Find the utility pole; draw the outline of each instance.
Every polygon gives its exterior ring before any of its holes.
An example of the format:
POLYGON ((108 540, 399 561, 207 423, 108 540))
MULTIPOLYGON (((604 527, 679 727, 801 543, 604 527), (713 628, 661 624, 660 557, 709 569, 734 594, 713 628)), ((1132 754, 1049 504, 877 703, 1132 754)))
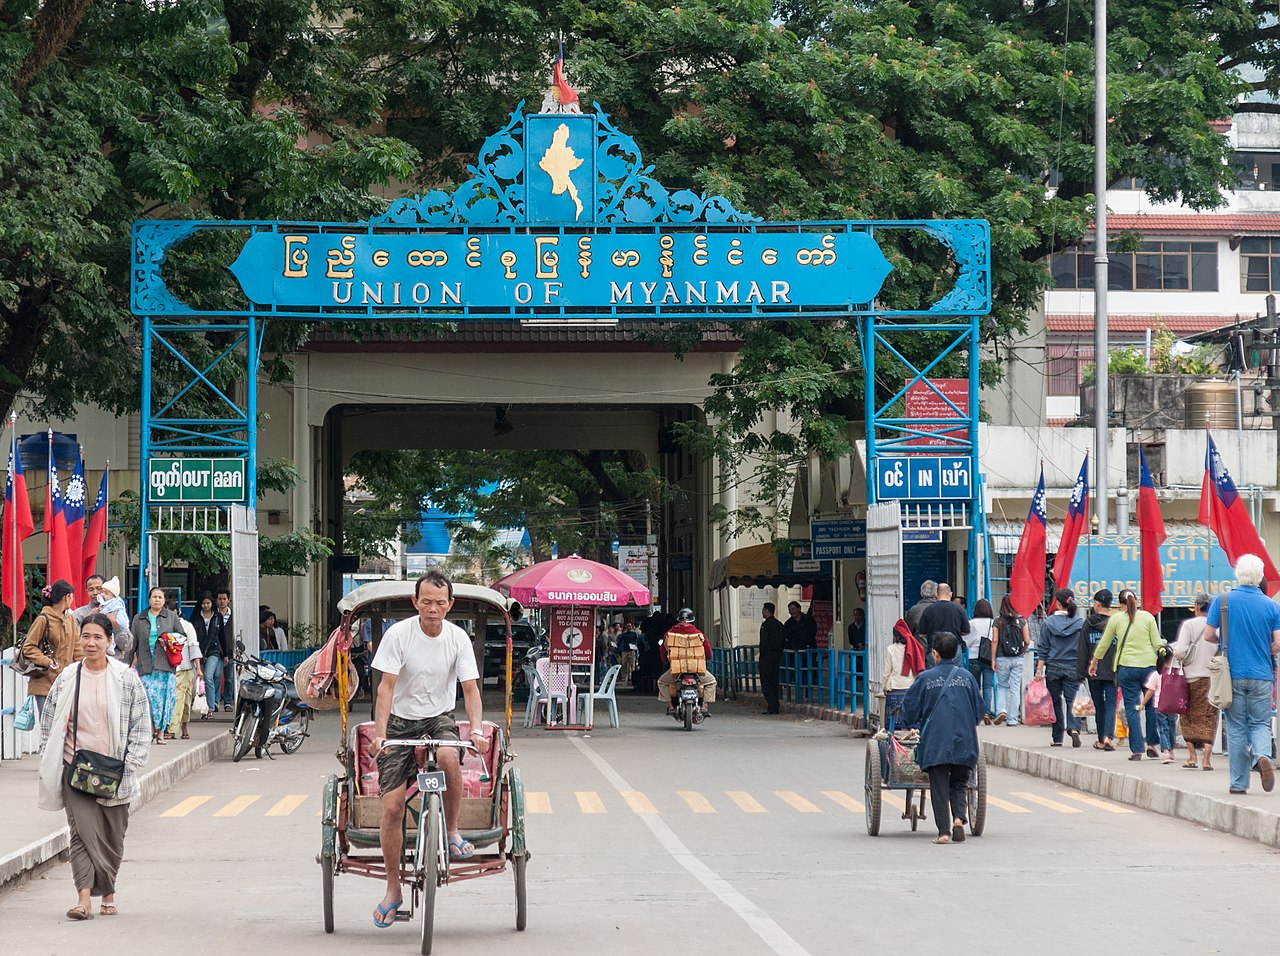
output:
POLYGON ((1098 534, 1108 534, 1108 361, 1108 324, 1107 301, 1108 281, 1107 214, 1107 35, 1106 0, 1095 0, 1095 168, 1094 185, 1096 206, 1095 215, 1095 255, 1094 259, 1095 329, 1094 343, 1095 359, 1095 512, 1098 522, 1098 534))

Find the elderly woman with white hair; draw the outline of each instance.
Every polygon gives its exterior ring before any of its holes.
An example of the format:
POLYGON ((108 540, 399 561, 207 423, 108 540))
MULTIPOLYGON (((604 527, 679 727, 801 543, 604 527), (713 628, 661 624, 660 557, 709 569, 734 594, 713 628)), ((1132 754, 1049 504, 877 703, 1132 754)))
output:
POLYGON ((1272 655, 1280 651, 1280 606, 1263 592, 1263 562, 1257 555, 1246 554, 1235 565, 1236 587, 1214 599, 1208 610, 1202 640, 1211 644, 1220 644, 1226 656, 1231 678, 1231 704, 1223 710, 1226 732, 1231 794, 1239 795, 1247 793, 1251 766, 1258 770, 1263 791, 1271 791, 1276 780, 1272 758, 1271 718, 1274 679, 1272 655))

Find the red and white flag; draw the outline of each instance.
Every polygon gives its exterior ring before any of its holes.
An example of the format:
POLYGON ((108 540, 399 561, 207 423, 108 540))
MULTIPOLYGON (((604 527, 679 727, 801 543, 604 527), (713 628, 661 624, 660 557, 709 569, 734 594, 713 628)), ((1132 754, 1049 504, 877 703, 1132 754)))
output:
POLYGON ((1160 549, 1167 536, 1152 478, 1147 465, 1142 445, 1139 445, 1140 478, 1137 515, 1140 534, 1141 591, 1143 609, 1154 615, 1162 612, 1163 572, 1160 549))
POLYGON ((0 543, 0 580, 0 602, 9 608, 15 621, 22 616, 26 608, 26 578, 21 545, 22 541, 33 534, 35 529, 27 489, 26 481, 17 447, 16 431, 12 431, 13 421, 11 417, 11 441, 5 490, 5 504, 3 518, 3 534, 0 543))
POLYGON ((1043 469, 1042 465, 1038 486, 1031 503, 1011 572, 1009 584, 1009 599, 1016 611, 1025 618, 1029 618, 1044 599, 1045 589, 1047 522, 1043 469))
POLYGON ((80 579, 82 583, 95 574, 99 548, 105 540, 108 523, 108 510, 107 501, 109 482, 109 461, 103 474, 99 489, 87 521, 87 526, 82 548, 82 560, 80 579))

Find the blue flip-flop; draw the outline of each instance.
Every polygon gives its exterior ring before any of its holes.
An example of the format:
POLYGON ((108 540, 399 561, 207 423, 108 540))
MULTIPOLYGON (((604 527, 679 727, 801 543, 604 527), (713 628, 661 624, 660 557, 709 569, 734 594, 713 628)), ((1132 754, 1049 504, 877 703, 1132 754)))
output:
POLYGON ((472 858, 475 853, 475 848, 466 839, 460 838, 456 840, 450 840, 448 845, 451 860, 463 860, 472 858))
POLYGON ((393 925, 396 920, 396 915, 399 908, 403 905, 403 901, 401 901, 386 907, 382 904, 378 904, 375 908, 377 914, 373 918, 374 925, 379 928, 388 928, 393 925), (385 919, 391 917, 384 922, 379 920, 379 915, 385 919))

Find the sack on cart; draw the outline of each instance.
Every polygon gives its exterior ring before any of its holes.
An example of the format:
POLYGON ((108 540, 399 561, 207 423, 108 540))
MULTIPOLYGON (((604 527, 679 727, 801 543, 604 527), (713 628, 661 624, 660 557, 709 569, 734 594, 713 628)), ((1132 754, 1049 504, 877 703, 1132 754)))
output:
POLYGON ((894 785, 909 785, 928 786, 928 776, 919 766, 916 760, 916 746, 909 747, 898 740, 896 736, 890 735, 891 759, 891 770, 890 779, 894 785))

